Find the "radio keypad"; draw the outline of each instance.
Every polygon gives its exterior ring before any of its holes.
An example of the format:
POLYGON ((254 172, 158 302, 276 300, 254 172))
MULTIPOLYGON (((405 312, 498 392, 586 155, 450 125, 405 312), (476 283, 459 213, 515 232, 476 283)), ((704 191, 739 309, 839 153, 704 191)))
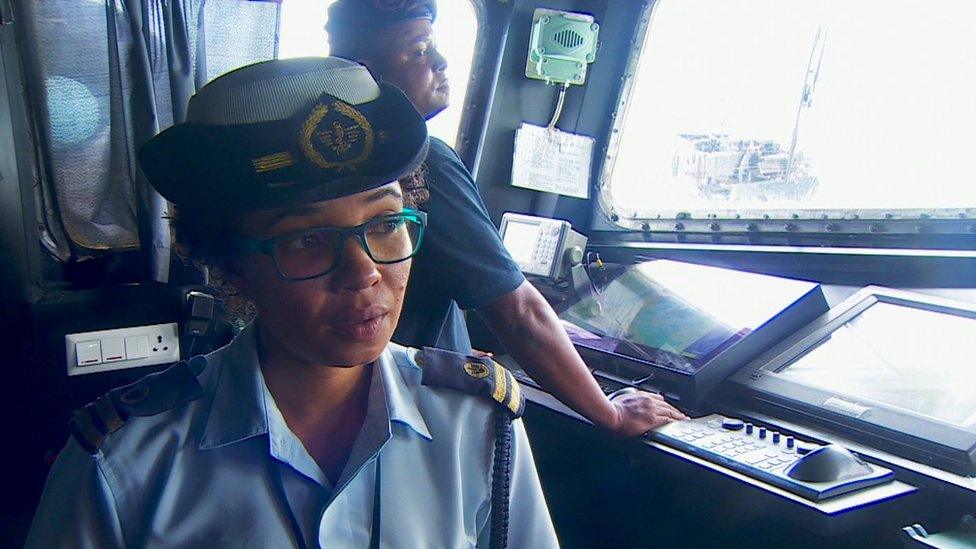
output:
POLYGON ((559 225, 553 225, 548 227, 543 226, 539 233, 539 237, 532 256, 532 263, 547 267, 554 260, 553 255, 556 248, 559 232, 559 225))

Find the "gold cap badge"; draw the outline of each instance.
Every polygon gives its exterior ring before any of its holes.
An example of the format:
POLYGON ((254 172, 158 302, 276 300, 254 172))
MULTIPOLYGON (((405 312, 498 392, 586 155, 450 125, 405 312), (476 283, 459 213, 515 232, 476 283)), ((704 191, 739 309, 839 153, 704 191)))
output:
POLYGON ((300 146, 306 157, 317 166, 324 169, 345 170, 354 170, 371 156, 374 144, 374 135, 373 128, 361 112, 351 105, 334 98, 327 98, 314 107, 302 127, 300 137, 300 146))

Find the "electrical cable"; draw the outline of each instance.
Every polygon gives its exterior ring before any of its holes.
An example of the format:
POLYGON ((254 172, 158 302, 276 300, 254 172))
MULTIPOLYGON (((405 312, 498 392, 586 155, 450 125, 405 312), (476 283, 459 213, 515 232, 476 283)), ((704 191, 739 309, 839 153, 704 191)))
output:
POLYGON ((553 130, 560 116, 563 109, 566 93, 570 84, 564 83, 560 89, 555 109, 550 121, 547 126, 547 130, 553 130))
POLYGON ((598 296, 602 294, 602 290, 598 288, 590 271, 590 265, 595 264, 600 270, 604 269, 604 264, 598 253, 599 252, 587 251, 585 260, 583 264, 593 296, 598 296))

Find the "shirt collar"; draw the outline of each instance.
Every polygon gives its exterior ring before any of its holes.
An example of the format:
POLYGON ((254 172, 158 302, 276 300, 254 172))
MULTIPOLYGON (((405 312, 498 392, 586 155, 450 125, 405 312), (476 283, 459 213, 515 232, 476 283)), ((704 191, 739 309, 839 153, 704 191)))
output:
POLYGON ((419 376, 420 369, 412 360, 400 366, 394 357, 393 351, 402 356, 407 355, 404 349, 395 345, 389 345, 377 362, 387 402, 390 421, 404 424, 419 435, 428 440, 433 439, 417 403, 417 395, 408 388, 404 376, 414 374, 419 376), (403 370, 416 370, 409 373, 403 370))
MULTIPOLYGON (((225 348, 217 352, 219 356, 216 386, 209 416, 199 447, 203 449, 218 448, 269 432, 269 422, 265 396, 266 386, 260 371, 257 349, 257 322, 252 322, 225 348)), ((417 404, 417 397, 406 384, 401 369, 420 371, 418 367, 411 361, 399 367, 390 348, 397 350, 399 355, 405 354, 402 348, 392 345, 377 360, 371 385, 370 410, 364 427, 384 434, 389 433, 389 422, 403 423, 417 434, 428 440, 432 437, 417 404), (375 406, 385 401, 387 414, 377 414, 375 406), (369 424, 373 420, 387 425, 369 424)), ((267 405, 274 405, 272 400, 267 405)))
POLYGON ((376 457, 393 436, 392 427, 393 422, 401 423, 409 427, 410 431, 428 440, 432 438, 416 404, 415 397, 410 391, 390 349, 388 347, 374 364, 370 387, 367 417, 351 450, 348 460, 337 485, 337 490, 341 491, 349 482, 358 475, 360 470, 376 457))
POLYGON ((216 386, 207 423, 199 447, 203 449, 217 448, 268 433, 268 419, 263 397, 264 381, 260 373, 257 351, 257 322, 251 322, 229 345, 213 354, 219 356, 216 386))

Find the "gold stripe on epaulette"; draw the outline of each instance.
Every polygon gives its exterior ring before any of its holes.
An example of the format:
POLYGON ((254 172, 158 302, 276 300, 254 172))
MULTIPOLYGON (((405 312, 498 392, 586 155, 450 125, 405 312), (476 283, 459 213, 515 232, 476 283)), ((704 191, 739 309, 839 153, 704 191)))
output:
POLYGON ((251 161, 256 173, 264 173, 293 166, 294 162, 290 152, 285 151, 250 160, 251 161))
POLYGON ((518 415, 522 398, 519 383, 511 376, 510 372, 505 372, 510 378, 510 385, 511 389, 509 394, 509 398, 506 405, 512 413, 518 415))
POLYGON ((495 362, 494 367, 494 377, 495 385, 492 398, 499 403, 504 405, 506 393, 508 392, 507 387, 507 379, 505 369, 495 362))

